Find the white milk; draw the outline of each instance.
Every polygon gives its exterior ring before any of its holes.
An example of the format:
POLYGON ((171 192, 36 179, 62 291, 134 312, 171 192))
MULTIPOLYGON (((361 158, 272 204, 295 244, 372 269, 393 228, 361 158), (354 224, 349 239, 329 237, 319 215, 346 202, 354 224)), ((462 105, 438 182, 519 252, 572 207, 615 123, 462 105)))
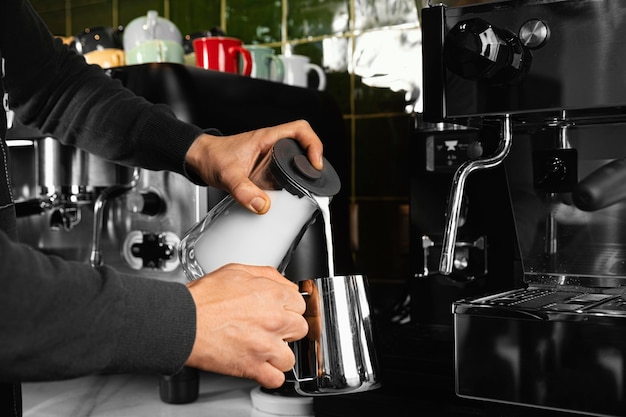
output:
POLYGON ((334 253, 333 238, 331 224, 331 218, 329 206, 330 204, 330 197, 314 196, 313 197, 317 203, 323 219, 324 223, 325 236, 328 262, 328 277, 335 277, 334 264, 334 253))
POLYGON ((290 248, 294 240, 300 233, 304 225, 308 224, 317 208, 313 201, 306 197, 300 198, 284 190, 274 191, 266 191, 271 200, 270 210, 265 214, 261 215, 255 214, 235 202, 224 212, 212 219, 210 224, 194 244, 194 257, 206 274, 228 263, 239 263, 251 265, 266 265, 278 267, 290 248))

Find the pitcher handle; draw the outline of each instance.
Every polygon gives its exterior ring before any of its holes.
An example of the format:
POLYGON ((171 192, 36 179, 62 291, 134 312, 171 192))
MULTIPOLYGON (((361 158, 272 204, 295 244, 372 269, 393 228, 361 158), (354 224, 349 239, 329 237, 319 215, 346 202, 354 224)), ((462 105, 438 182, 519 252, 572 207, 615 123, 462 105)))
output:
MULTIPOLYGON (((300 378, 296 370, 296 369, 295 365, 289 372, 293 375, 293 379, 290 379, 286 374, 285 382, 297 383, 314 381, 315 377, 300 378)), ((303 298, 311 296, 309 295, 311 294, 305 291, 301 291, 300 294, 303 298)), ((295 353, 295 351, 292 346, 292 349, 295 353)), ((290 343, 288 342, 284 342, 288 344, 290 343)), ((295 343, 297 342, 292 342, 295 343)))

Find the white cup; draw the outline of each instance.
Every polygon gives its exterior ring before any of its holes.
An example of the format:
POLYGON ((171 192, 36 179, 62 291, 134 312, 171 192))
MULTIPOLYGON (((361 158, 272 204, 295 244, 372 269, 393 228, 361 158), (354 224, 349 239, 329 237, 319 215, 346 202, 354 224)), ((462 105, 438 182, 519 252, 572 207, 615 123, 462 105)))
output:
POLYGON ((325 89, 326 83, 326 77, 323 69, 319 66, 310 62, 309 57, 301 55, 278 55, 284 65, 284 74, 283 83, 294 86, 305 87, 309 87, 308 80, 308 74, 312 71, 316 73, 318 77, 318 82, 317 89, 321 91, 325 89))

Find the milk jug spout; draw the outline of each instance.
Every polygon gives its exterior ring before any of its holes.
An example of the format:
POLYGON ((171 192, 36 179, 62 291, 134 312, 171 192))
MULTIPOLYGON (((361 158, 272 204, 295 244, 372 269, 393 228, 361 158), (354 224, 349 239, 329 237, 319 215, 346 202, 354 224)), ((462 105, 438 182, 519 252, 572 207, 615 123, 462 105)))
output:
POLYGON ((188 279, 195 280, 228 263, 239 263, 251 265, 270 265, 284 272, 292 254, 307 228, 315 219, 320 211, 320 201, 328 201, 340 191, 340 179, 330 163, 324 159, 322 170, 318 170, 311 165, 304 151, 295 139, 282 139, 275 144, 272 150, 257 165, 251 175, 251 180, 268 194, 272 204, 266 214, 255 214, 237 203, 230 194, 212 208, 203 220, 194 225, 180 242, 178 250, 182 267, 188 279))

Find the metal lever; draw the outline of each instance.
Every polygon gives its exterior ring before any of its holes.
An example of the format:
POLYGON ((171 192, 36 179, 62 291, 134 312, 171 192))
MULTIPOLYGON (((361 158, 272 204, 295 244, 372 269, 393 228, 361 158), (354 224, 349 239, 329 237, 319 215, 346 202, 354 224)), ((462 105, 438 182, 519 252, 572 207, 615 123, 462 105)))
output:
POLYGON ((447 222, 444 232, 441 256, 439 267, 439 272, 444 275, 449 275, 453 272, 454 264, 454 253, 459 219, 462 204, 461 204, 466 181, 469 174, 475 171, 492 168, 498 166, 508 154, 511 148, 512 142, 512 126, 509 114, 504 116, 502 131, 502 138, 495 154, 489 158, 467 161, 458 168, 453 178, 446 214, 447 222))

